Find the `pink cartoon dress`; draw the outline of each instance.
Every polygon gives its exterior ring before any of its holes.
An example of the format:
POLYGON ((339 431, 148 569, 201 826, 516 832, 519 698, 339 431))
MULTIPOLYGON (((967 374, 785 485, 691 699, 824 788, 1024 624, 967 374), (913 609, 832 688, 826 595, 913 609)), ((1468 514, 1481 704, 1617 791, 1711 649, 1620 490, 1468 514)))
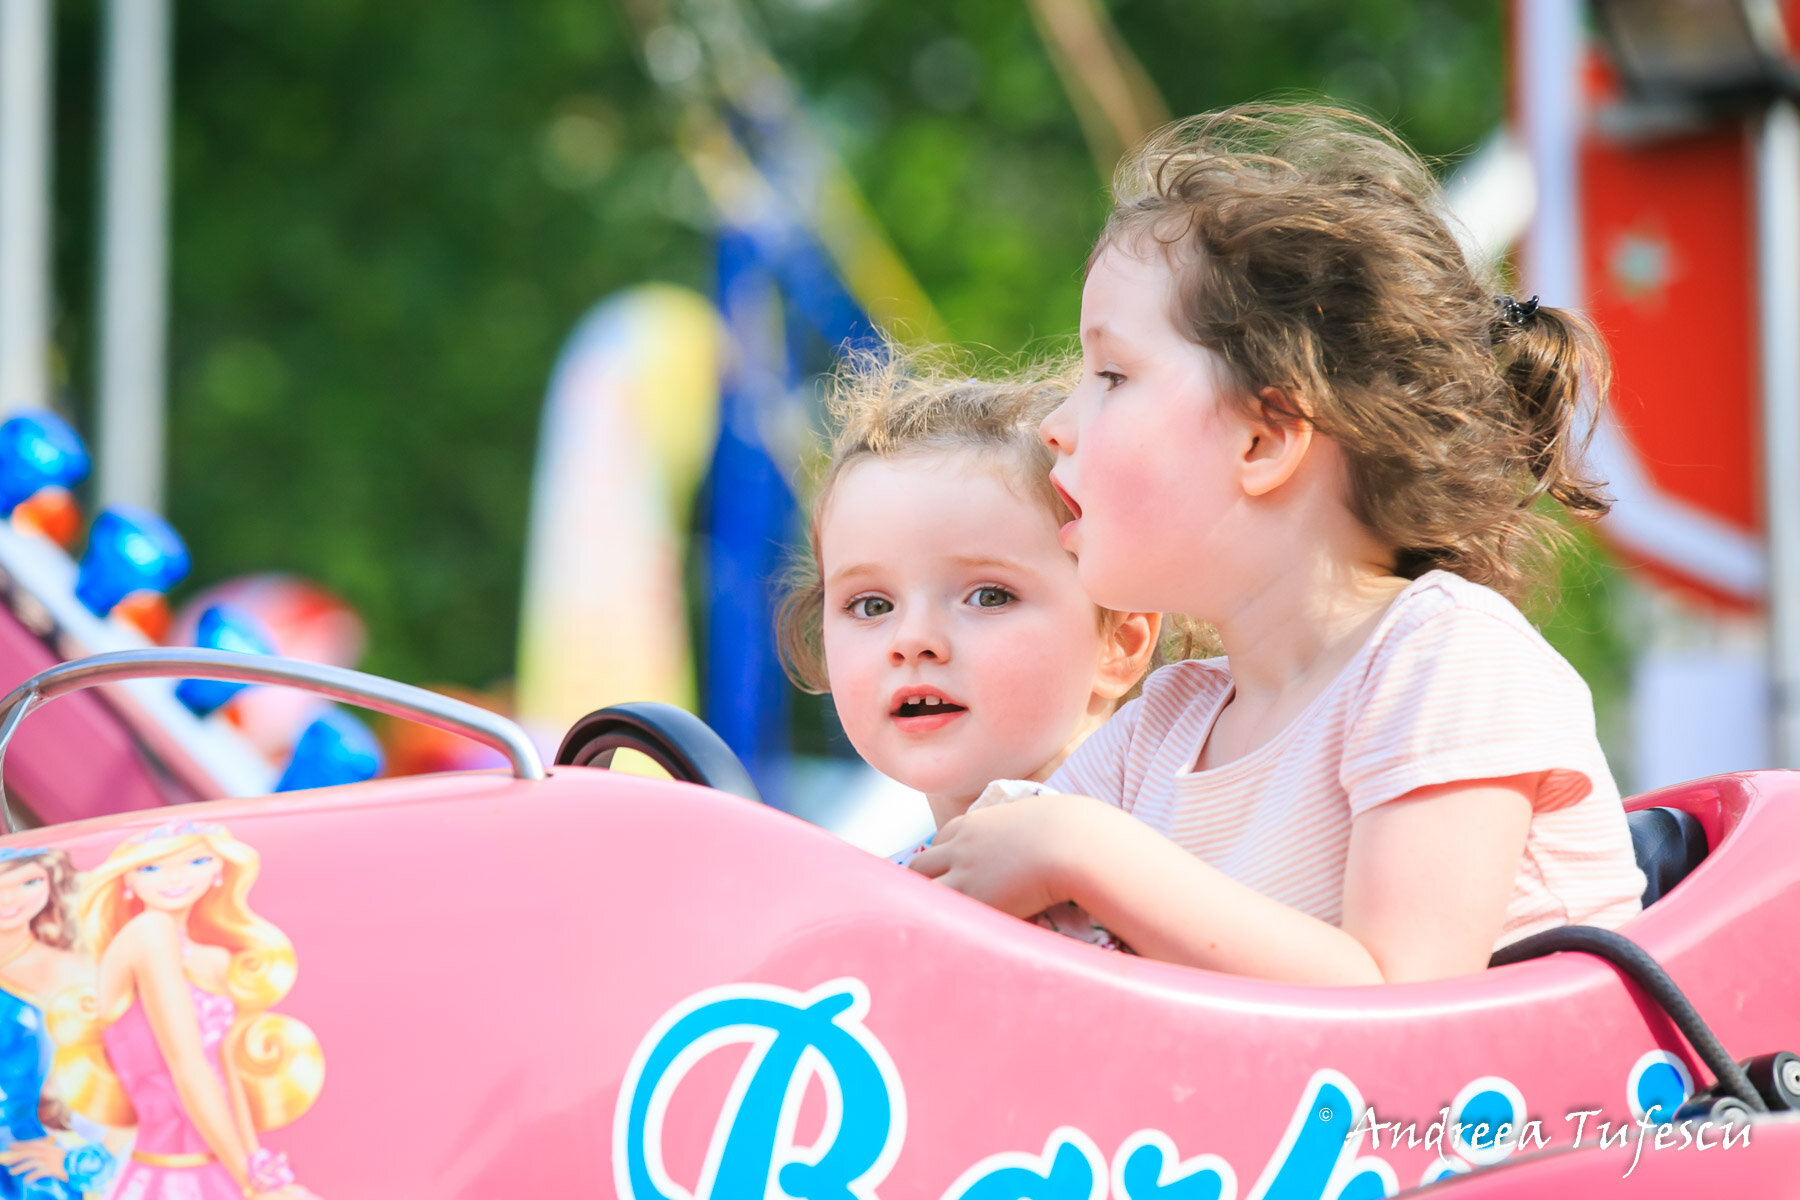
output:
MULTIPOLYGON (((136 1140, 111 1196, 112 1200, 242 1200, 244 1193, 195 1128, 181 1104, 174 1081, 140 1002, 134 1001, 122 1016, 102 1032, 102 1038, 108 1057, 138 1117, 136 1140)), ((198 1019, 204 1055, 214 1072, 223 1080, 219 1048, 236 1019, 233 999, 190 984, 198 1019)))

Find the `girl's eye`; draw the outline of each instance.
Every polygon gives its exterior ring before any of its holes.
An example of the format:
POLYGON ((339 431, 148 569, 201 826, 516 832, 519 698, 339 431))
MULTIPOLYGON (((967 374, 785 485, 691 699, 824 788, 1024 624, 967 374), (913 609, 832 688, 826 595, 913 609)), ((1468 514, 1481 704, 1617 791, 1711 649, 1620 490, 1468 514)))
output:
POLYGON ((157 872, 161 870, 159 866, 152 864, 136 869, 141 873, 147 874, 157 872))
POLYGON ((853 616, 865 618, 873 618, 886 615, 893 610, 893 603, 883 596, 856 596, 846 606, 846 610, 853 616))
POLYGON ((1124 383, 1125 377, 1120 372, 1103 370, 1097 372, 1097 376, 1106 382, 1108 391, 1112 390, 1124 383))
POLYGON ((29 887, 41 888, 45 886, 47 881, 41 878, 36 878, 25 881, 24 886, 29 887))
POLYGON ((971 594, 968 602, 974 607, 991 609, 1003 607, 1017 598, 1005 587, 986 585, 976 588, 971 594))
POLYGON ((200 856, 190 860, 189 866, 203 866, 210 865, 213 861, 212 857, 208 856, 200 856))

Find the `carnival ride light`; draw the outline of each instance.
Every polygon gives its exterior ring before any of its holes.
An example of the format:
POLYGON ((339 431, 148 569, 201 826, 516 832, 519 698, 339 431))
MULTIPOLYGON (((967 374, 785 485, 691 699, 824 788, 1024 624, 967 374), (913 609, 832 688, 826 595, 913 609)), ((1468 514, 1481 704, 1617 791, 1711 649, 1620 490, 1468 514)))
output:
POLYGON ((274 790, 284 792, 366 781, 379 774, 383 764, 383 756, 378 742, 366 724, 342 709, 331 708, 311 723, 301 734, 290 760, 274 790))
MULTIPOLYGON (((219 604, 206 609, 199 618, 196 642, 197 647, 263 655, 275 654, 272 638, 252 614, 230 605, 219 604)), ((200 679, 186 679, 175 687, 176 698, 197 716, 204 717, 217 710, 248 684, 200 679)))
POLYGON ((165 592, 188 574, 191 559, 184 544, 171 525, 153 512, 122 504, 101 512, 93 524, 75 588, 76 597, 96 616, 105 616, 130 593, 142 590, 165 592))
POLYGON ((9 515, 20 505, 46 487, 72 488, 87 477, 90 467, 90 458, 81 438, 67 421, 52 412, 33 411, 19 414, 0 424, 0 514, 9 515))

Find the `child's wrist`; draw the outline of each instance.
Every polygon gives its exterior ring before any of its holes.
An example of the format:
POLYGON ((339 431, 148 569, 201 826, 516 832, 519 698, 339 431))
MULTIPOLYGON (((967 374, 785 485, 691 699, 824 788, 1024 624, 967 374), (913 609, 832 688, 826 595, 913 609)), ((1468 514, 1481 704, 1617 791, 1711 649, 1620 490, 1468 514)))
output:
POLYGON ((1045 805, 1048 819, 1042 860, 1045 882, 1060 902, 1066 900, 1081 904, 1091 885, 1091 873, 1096 851, 1107 836, 1106 805, 1086 796, 1050 793, 1036 801, 1045 805))

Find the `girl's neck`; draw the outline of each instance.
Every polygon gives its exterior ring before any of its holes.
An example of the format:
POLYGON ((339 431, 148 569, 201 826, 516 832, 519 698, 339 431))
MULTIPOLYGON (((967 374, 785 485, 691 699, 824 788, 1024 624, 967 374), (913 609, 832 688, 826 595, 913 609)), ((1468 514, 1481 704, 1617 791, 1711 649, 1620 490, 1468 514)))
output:
POLYGON ((965 813, 977 797, 972 795, 929 793, 926 797, 935 828, 940 829, 950 820, 965 813))
POLYGON ((1239 699, 1267 699, 1320 683, 1320 676, 1335 676, 1363 644, 1390 603, 1409 583, 1372 559, 1360 561, 1321 554, 1288 560, 1241 596, 1233 611, 1216 621, 1230 661, 1233 680, 1239 699))

